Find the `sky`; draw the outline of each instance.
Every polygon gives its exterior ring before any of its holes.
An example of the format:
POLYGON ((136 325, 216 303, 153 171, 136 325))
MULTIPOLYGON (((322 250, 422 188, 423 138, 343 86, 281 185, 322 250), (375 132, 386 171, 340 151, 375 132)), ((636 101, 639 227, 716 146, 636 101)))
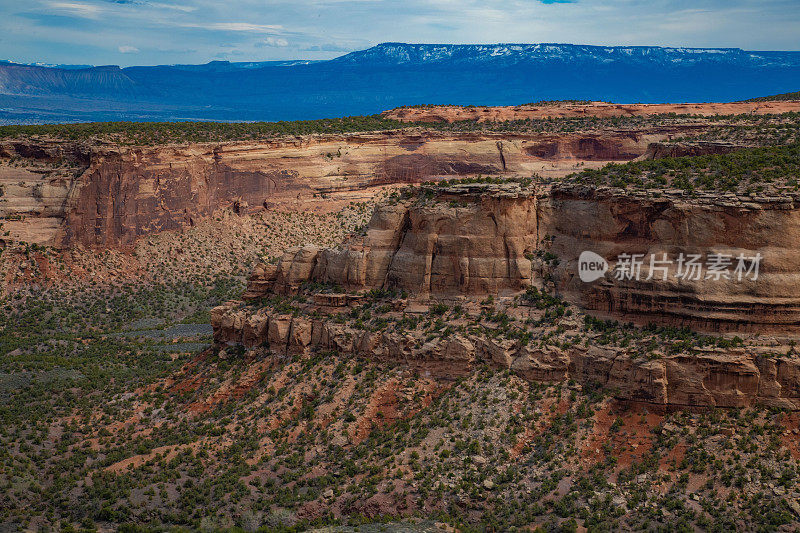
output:
POLYGON ((752 50, 800 50, 800 0, 486 0, 260 0, 0 0, 0 58, 23 63, 114 65, 123 66, 186 63, 197 64, 215 60, 250 61, 297 59, 327 59, 385 42, 473 44, 550 42, 603 45, 645 45, 707 47, 736 47, 752 50))

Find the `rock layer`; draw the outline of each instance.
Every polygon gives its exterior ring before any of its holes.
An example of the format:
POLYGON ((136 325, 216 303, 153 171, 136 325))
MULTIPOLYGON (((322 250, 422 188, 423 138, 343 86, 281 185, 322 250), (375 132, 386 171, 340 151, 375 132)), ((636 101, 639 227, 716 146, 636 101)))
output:
POLYGON ((741 407, 757 403, 800 409, 800 359, 789 344, 697 349, 647 358, 641 352, 592 342, 533 346, 513 338, 487 337, 468 328, 450 336, 430 338, 413 332, 377 331, 349 325, 336 308, 349 305, 358 293, 403 295, 389 307, 405 314, 444 300, 474 306, 487 296, 516 300, 529 286, 542 287, 588 312, 635 321, 687 325, 696 329, 745 331, 792 330, 800 323, 800 256, 794 248, 800 237, 800 197, 686 196, 682 191, 632 192, 611 188, 560 184, 554 187, 514 184, 470 184, 424 189, 418 194, 378 206, 365 233, 337 248, 321 250, 310 246, 288 250, 276 267, 259 266, 251 279, 247 293, 250 300, 273 294, 296 294, 308 281, 342 289, 342 294, 320 294, 313 300, 319 311, 307 316, 278 315, 267 308, 247 307, 234 302, 213 310, 215 341, 285 351, 320 349, 402 361, 446 377, 460 374, 483 362, 508 368, 531 380, 560 380, 571 378, 616 389, 620 398, 665 405, 741 407), (673 280, 674 265, 665 280, 647 280, 650 265, 643 265, 640 279, 620 280, 610 274, 591 283, 580 281, 577 272, 579 254, 589 249, 609 261, 612 272, 619 254, 703 254, 721 252, 763 256, 758 280, 673 280))
POLYGON ((414 183, 437 178, 497 174, 529 176, 535 172, 558 177, 575 169, 578 163, 597 167, 608 161, 628 160, 645 153, 649 144, 662 140, 679 130, 657 128, 642 131, 570 134, 446 133, 413 129, 380 133, 291 137, 253 143, 237 142, 140 147, 43 140, 3 141, 0 146, 0 214, 11 239, 66 247, 76 245, 107 247, 131 245, 139 236, 190 226, 224 206, 247 212, 265 208, 329 210, 337 198, 347 201, 363 198, 361 191, 375 191, 382 186, 399 183, 414 183))
POLYGON ((541 213, 541 224, 552 237, 546 248, 562 260, 552 273, 557 289, 569 300, 589 309, 631 320, 664 322, 706 330, 733 330, 740 331, 795 330, 800 323, 800 255, 796 248, 800 232, 800 197, 789 195, 774 197, 738 197, 734 195, 709 194, 695 198, 680 191, 662 191, 659 196, 644 193, 634 194, 617 189, 570 186, 560 186, 552 191, 541 213), (593 283, 583 283, 577 276, 577 258, 583 250, 591 250, 607 259, 612 270, 622 254, 642 254, 645 262, 638 280, 621 280, 611 274, 593 283), (700 255, 705 265, 711 254, 723 254, 733 259, 729 271, 730 279, 716 279, 704 270, 699 279, 678 279, 676 259, 681 256, 700 255), (739 280, 733 273, 738 255, 749 258, 760 255, 757 280, 753 275, 739 280), (671 260, 665 281, 663 272, 654 270, 651 282, 649 258, 665 258, 671 260))
POLYGON ((471 371, 480 363, 508 369, 531 381, 560 381, 569 379, 610 389, 621 399, 667 406, 745 407, 760 404, 796 410, 800 409, 800 357, 796 355, 775 356, 775 347, 709 349, 652 359, 639 356, 623 348, 592 345, 570 347, 522 345, 516 341, 458 334, 426 341, 418 332, 373 332, 357 328, 319 312, 316 317, 283 315, 262 307, 256 310, 232 302, 213 309, 214 340, 219 344, 240 344, 250 349, 263 348, 279 354, 301 353, 309 349, 334 351, 344 355, 352 355, 404 363, 440 378, 455 378, 471 371))
POLYGON ((600 117, 619 117, 636 115, 643 116, 673 113, 709 116, 749 113, 756 114, 771 114, 800 111, 800 101, 782 101, 707 103, 649 104, 622 104, 603 102, 555 102, 512 106, 425 106, 396 108, 383 113, 388 118, 410 122, 454 122, 467 120, 488 121, 503 121, 557 118, 572 118, 589 116, 600 117))
POLYGON ((708 330, 760 331, 793 329, 800 325, 800 257, 795 244, 800 237, 800 200, 793 197, 737 197, 733 195, 691 198, 680 191, 635 194, 616 189, 561 185, 552 189, 528 187, 471 185, 440 189, 432 201, 408 200, 378 207, 365 234, 335 249, 292 250, 276 268, 277 290, 290 293, 306 280, 338 284, 347 290, 398 289, 421 297, 502 295, 517 292, 532 284, 552 286, 556 293, 585 309, 640 322, 656 321, 708 330), (706 262, 710 253, 730 256, 729 279, 708 279, 704 270, 699 279, 678 279, 677 257, 699 255, 706 262), (644 259, 638 279, 618 279, 612 272, 623 254, 670 259, 667 275, 654 269, 651 281, 649 259, 644 259), (595 282, 585 283, 577 276, 579 255, 584 251, 593 251, 607 260, 611 271, 595 282), (739 279, 732 273, 738 256, 749 258, 760 256, 759 270, 739 279))

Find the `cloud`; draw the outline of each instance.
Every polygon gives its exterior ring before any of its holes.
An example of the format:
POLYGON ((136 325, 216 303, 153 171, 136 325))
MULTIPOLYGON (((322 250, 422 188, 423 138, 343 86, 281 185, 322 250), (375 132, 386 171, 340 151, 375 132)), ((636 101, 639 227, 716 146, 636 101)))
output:
POLYGON ((148 5, 158 8, 171 10, 186 13, 190 13, 196 11, 197 7, 185 5, 164 3, 152 2, 148 5))
POLYGON ((0 37, 3 55, 25 62, 104 64, 125 59, 140 64, 205 63, 217 54, 235 49, 251 60, 325 59, 388 41, 419 43, 509 43, 566 42, 601 45, 638 45, 738 47, 748 50, 800 50, 797 32, 800 22, 798 0, 374 0, 117 0, 0 0, 0 37), (120 44, 141 50, 120 55, 120 44))
POLYGON ((250 32, 277 33, 282 31, 284 27, 280 25, 273 25, 257 24, 242 22, 228 22, 206 23, 199 22, 197 23, 179 23, 178 26, 188 28, 194 28, 212 30, 238 32, 250 32))
POLYGON ((137 53, 141 50, 133 46, 127 45, 122 45, 118 47, 118 51, 121 53, 126 54, 133 53, 137 53))
POLYGON ((47 5, 51 8, 56 10, 69 12, 72 15, 87 18, 97 18, 102 9, 100 6, 85 3, 71 2, 49 2, 47 5))
POLYGON ((268 37, 261 41, 257 42, 254 46, 258 48, 267 47, 286 47, 290 44, 286 39, 282 38, 268 37))

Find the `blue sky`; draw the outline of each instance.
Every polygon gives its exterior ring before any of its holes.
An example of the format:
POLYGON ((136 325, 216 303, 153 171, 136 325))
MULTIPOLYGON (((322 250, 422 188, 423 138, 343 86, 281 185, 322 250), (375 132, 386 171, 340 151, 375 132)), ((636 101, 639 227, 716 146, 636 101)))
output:
POLYGON ((800 50, 800 0, 655 0, 489 0, 299 0, 283 1, 261 0, 0 0, 0 58, 21 62, 139 65, 206 62, 212 60, 249 61, 288 59, 326 59, 386 41, 432 43, 556 42, 607 45, 639 45, 733 47, 761 50, 800 50))

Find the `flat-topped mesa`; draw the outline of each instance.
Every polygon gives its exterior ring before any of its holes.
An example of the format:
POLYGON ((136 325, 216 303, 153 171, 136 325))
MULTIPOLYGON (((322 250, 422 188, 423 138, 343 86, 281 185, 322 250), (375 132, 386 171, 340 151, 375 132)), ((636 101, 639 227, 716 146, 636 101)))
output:
MULTIPOLYGON (((221 137, 218 142, 187 142, 164 144, 169 126, 133 133, 126 128, 114 134, 77 140, 45 137, 0 140, 0 217, 5 241, 68 248, 76 246, 131 249, 143 236, 195 226, 221 210, 232 209, 241 216, 271 209, 331 212, 350 202, 371 199, 387 186, 447 178, 471 178, 488 175, 510 177, 540 175, 557 180, 577 170, 600 169, 605 163, 688 155, 723 154, 742 147, 795 142, 795 117, 770 115, 768 124, 781 127, 754 129, 738 120, 678 118, 650 120, 550 121, 477 126, 471 125, 431 127, 427 125, 359 133, 259 134, 257 128, 239 140, 215 127, 206 132, 200 125, 190 138, 221 137)), ((582 117, 605 116, 586 109, 582 117)), ((80 127, 69 135, 81 138, 80 127)))
POLYGON ((0 141, 0 215, 10 240, 65 247, 76 245, 107 247, 129 247, 144 235, 190 227, 222 208, 233 207, 237 213, 255 212, 269 207, 328 211, 340 202, 370 198, 386 185, 413 183, 444 177, 466 177, 480 175, 528 175, 537 170, 560 176, 572 171, 578 163, 599 164, 604 161, 627 161, 645 153, 648 145, 684 131, 681 127, 656 126, 637 131, 570 132, 560 133, 532 132, 499 133, 487 132, 442 132, 416 129, 353 134, 289 136, 250 141, 133 146, 112 143, 25 139, 0 141))
POLYGON ((439 105, 395 108, 384 112, 384 117, 407 122, 453 122, 473 120, 481 122, 491 122, 561 118, 570 118, 590 116, 597 117, 620 117, 656 115, 673 113, 710 116, 746 113, 759 115, 800 111, 800 101, 704 103, 654 104, 623 104, 604 102, 570 101, 553 101, 511 106, 465 106, 439 105))
POLYGON ((417 299, 517 294, 529 286, 546 286, 571 303, 597 313, 639 322, 658 322, 710 330, 767 331, 793 329, 800 323, 800 254, 795 247, 800 238, 800 199, 790 195, 764 197, 729 194, 690 195, 680 190, 638 191, 563 183, 551 188, 541 184, 471 184, 423 188, 417 196, 401 198, 378 206, 364 235, 356 236, 336 249, 308 247, 287 250, 272 275, 249 284, 248 295, 255 298, 271 291, 293 294, 306 281, 336 284, 351 292, 384 289, 405 291, 417 299), (705 263, 714 253, 731 259, 727 275, 680 279, 677 260, 698 254, 705 263), (578 258, 583 251, 592 251, 607 260, 609 271, 597 281, 583 282, 578 275, 578 258), (644 257, 637 279, 619 279, 613 271, 625 254, 644 257), (737 258, 759 258, 758 270, 740 279, 734 273, 737 258), (649 257, 665 258, 671 263, 650 273, 649 257))

